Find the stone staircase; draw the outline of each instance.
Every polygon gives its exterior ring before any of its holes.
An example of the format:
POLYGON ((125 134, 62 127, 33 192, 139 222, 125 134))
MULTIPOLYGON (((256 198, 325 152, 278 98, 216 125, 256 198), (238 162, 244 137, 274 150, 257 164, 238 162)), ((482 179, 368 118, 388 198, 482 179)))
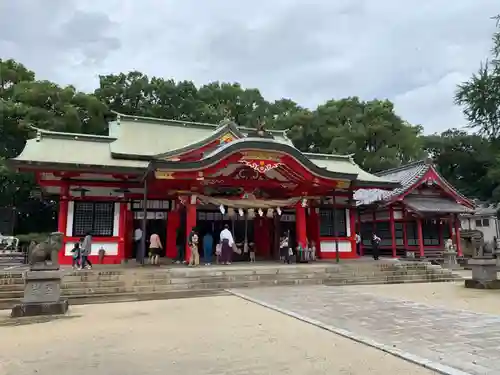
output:
MULTIPOLYGON (((123 267, 110 267, 86 271, 77 271, 67 270, 62 283, 63 295, 69 299, 71 304, 79 304, 132 301, 158 299, 181 298, 225 294, 225 289, 246 287, 315 285, 322 284, 330 286, 342 285, 405 283, 442 282, 453 281, 461 278, 449 271, 428 263, 418 262, 381 261, 381 262, 346 261, 339 264, 319 262, 313 264, 285 265, 272 263, 266 264, 200 267, 192 269, 184 266, 131 268, 123 267)), ((0 309, 9 309, 23 297, 23 280, 21 271, 0 273, 0 309)))

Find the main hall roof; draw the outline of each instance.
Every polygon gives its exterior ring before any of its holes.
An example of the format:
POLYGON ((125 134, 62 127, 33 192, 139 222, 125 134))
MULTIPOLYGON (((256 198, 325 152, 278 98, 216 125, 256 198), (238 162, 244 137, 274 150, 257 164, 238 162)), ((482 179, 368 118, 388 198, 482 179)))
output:
MULTIPOLYGON (((399 183, 383 176, 376 176, 364 171, 348 156, 325 154, 302 153, 294 147, 291 141, 283 130, 266 130, 267 136, 263 138, 255 138, 256 129, 241 127, 229 121, 218 124, 197 123, 173 120, 166 120, 117 114, 117 119, 109 124, 109 136, 103 136, 56 132, 34 128, 37 137, 29 140, 21 154, 8 162, 14 168, 31 167, 76 170, 106 169, 114 172, 125 171, 132 173, 146 171, 151 162, 162 160, 169 160, 168 157, 192 150, 215 140, 226 132, 232 133, 242 146, 259 143, 269 150, 276 149, 293 154, 312 163, 314 168, 327 174, 349 175, 354 176, 355 186, 371 186, 383 188, 399 187, 399 183)), ((224 147, 220 147, 211 154, 223 153, 224 147)))

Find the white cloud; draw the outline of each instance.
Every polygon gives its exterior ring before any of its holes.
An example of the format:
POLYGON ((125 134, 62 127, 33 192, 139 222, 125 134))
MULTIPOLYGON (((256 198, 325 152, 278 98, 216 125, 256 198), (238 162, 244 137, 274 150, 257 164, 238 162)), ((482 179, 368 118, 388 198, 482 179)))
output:
POLYGON ((215 80, 240 82, 247 87, 258 87, 267 99, 288 97, 305 106, 314 107, 327 99, 355 95, 365 98, 389 98, 395 102, 397 111, 410 122, 422 124, 428 133, 466 124, 459 109, 453 103, 453 95, 456 85, 470 76, 489 53, 490 37, 495 25, 489 18, 499 11, 498 0, 405 0, 315 0, 232 1, 166 0, 52 0, 43 4, 26 0, 0 2, 0 14, 9 14, 0 25, 0 57, 14 57, 36 71, 40 77, 90 90, 97 86, 97 75, 135 69, 166 78, 191 79, 200 84, 215 80))

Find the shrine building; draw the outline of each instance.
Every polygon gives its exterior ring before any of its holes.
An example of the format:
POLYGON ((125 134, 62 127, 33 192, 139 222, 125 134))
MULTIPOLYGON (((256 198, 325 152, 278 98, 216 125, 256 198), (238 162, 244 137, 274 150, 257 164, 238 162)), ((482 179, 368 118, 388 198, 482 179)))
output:
POLYGON ((430 159, 412 163, 401 167, 377 173, 378 177, 400 183, 400 187, 393 190, 365 189, 358 189, 354 195, 358 205, 358 214, 357 231, 361 234, 362 240, 361 254, 371 254, 370 235, 375 232, 381 238, 380 253, 387 256, 396 257, 406 256, 409 252, 420 258, 429 258, 438 257, 443 250, 445 241, 451 238, 456 248, 458 256, 462 256, 462 242, 460 234, 462 216, 473 216, 475 206, 473 202, 461 194, 439 174, 430 159))
POLYGON ((64 233, 64 243, 60 258, 62 265, 71 263, 71 249, 89 230, 93 235, 91 262, 96 260, 100 249, 105 251, 104 263, 115 264, 145 256, 148 236, 154 232, 160 236, 165 250, 164 256, 175 258, 177 254, 176 240, 177 230, 189 256, 185 239, 194 226, 201 236, 210 231, 216 239, 225 224, 229 225, 239 247, 245 242, 254 243, 257 259, 279 259, 279 236, 289 233, 293 247, 315 243, 318 258, 356 258, 355 234, 360 232, 362 239, 361 254, 371 254, 371 234, 376 233, 382 240, 380 246, 382 255, 401 257, 410 252, 419 257, 432 257, 441 252, 447 239, 452 238, 461 256, 460 215, 474 213, 474 203, 450 186, 429 161, 421 161, 373 175, 363 170, 349 156, 303 153, 293 146, 285 131, 246 128, 229 121, 214 124, 198 123, 131 116, 116 113, 116 121, 109 122, 108 136, 56 132, 33 128, 36 136, 29 140, 19 156, 7 162, 11 169, 34 172, 43 193, 59 197, 58 231, 64 233), (144 232, 142 241, 134 241, 134 231, 139 228, 144 232))
MULTIPOLYGON (((353 197, 356 192, 374 191, 388 196, 402 188, 400 182, 391 180, 391 175, 378 176, 365 172, 348 156, 303 153, 293 146, 285 131, 246 128, 229 121, 218 124, 196 123, 116 114, 116 120, 109 123, 109 134, 105 136, 56 132, 34 128, 36 136, 28 142, 20 155, 8 161, 9 167, 16 170, 34 172, 43 193, 59 196, 58 231, 65 234, 60 259, 61 264, 71 264, 71 249, 89 230, 93 236, 91 261, 96 261, 100 249, 105 251, 104 263, 115 264, 144 255, 146 244, 142 239, 139 247, 133 237, 136 228, 142 228, 147 239, 153 231, 159 235, 164 245, 166 257, 176 258, 176 234, 179 229, 183 240, 194 226, 201 236, 210 230, 216 239, 224 224, 228 224, 239 246, 245 241, 254 242, 257 259, 279 259, 279 237, 288 232, 293 246, 304 246, 314 241, 318 258, 355 258, 356 204, 353 197)), ((377 205, 376 199, 362 210, 367 212, 377 205)), ((414 235, 409 233, 408 240, 414 241, 414 235)), ((395 211, 404 216, 405 210, 395 211)), ((422 229, 428 226, 422 220, 422 229)))

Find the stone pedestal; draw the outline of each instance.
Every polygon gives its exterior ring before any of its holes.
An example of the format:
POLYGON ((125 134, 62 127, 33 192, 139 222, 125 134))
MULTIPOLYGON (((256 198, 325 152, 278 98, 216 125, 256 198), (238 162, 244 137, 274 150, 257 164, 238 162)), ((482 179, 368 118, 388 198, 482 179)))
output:
POLYGON ((472 280, 465 280, 465 288, 488 289, 500 289, 500 280, 497 279, 497 267, 496 260, 491 258, 473 258, 468 261, 468 265, 472 270, 472 280))
POLYGON ((496 264, 498 269, 500 270, 500 248, 495 249, 493 250, 493 254, 496 259, 496 264))
POLYGON ((47 270, 41 271, 35 270, 33 271, 28 271, 23 275, 25 283, 24 288, 24 296, 20 304, 14 306, 11 313, 11 317, 19 317, 45 315, 65 314, 68 309, 68 300, 61 300, 61 288, 62 272, 57 270, 47 270))
POLYGON ((455 251, 451 250, 452 251, 444 251, 443 254, 444 261, 443 264, 443 268, 450 269, 456 269, 460 268, 457 261, 457 254, 455 251))

